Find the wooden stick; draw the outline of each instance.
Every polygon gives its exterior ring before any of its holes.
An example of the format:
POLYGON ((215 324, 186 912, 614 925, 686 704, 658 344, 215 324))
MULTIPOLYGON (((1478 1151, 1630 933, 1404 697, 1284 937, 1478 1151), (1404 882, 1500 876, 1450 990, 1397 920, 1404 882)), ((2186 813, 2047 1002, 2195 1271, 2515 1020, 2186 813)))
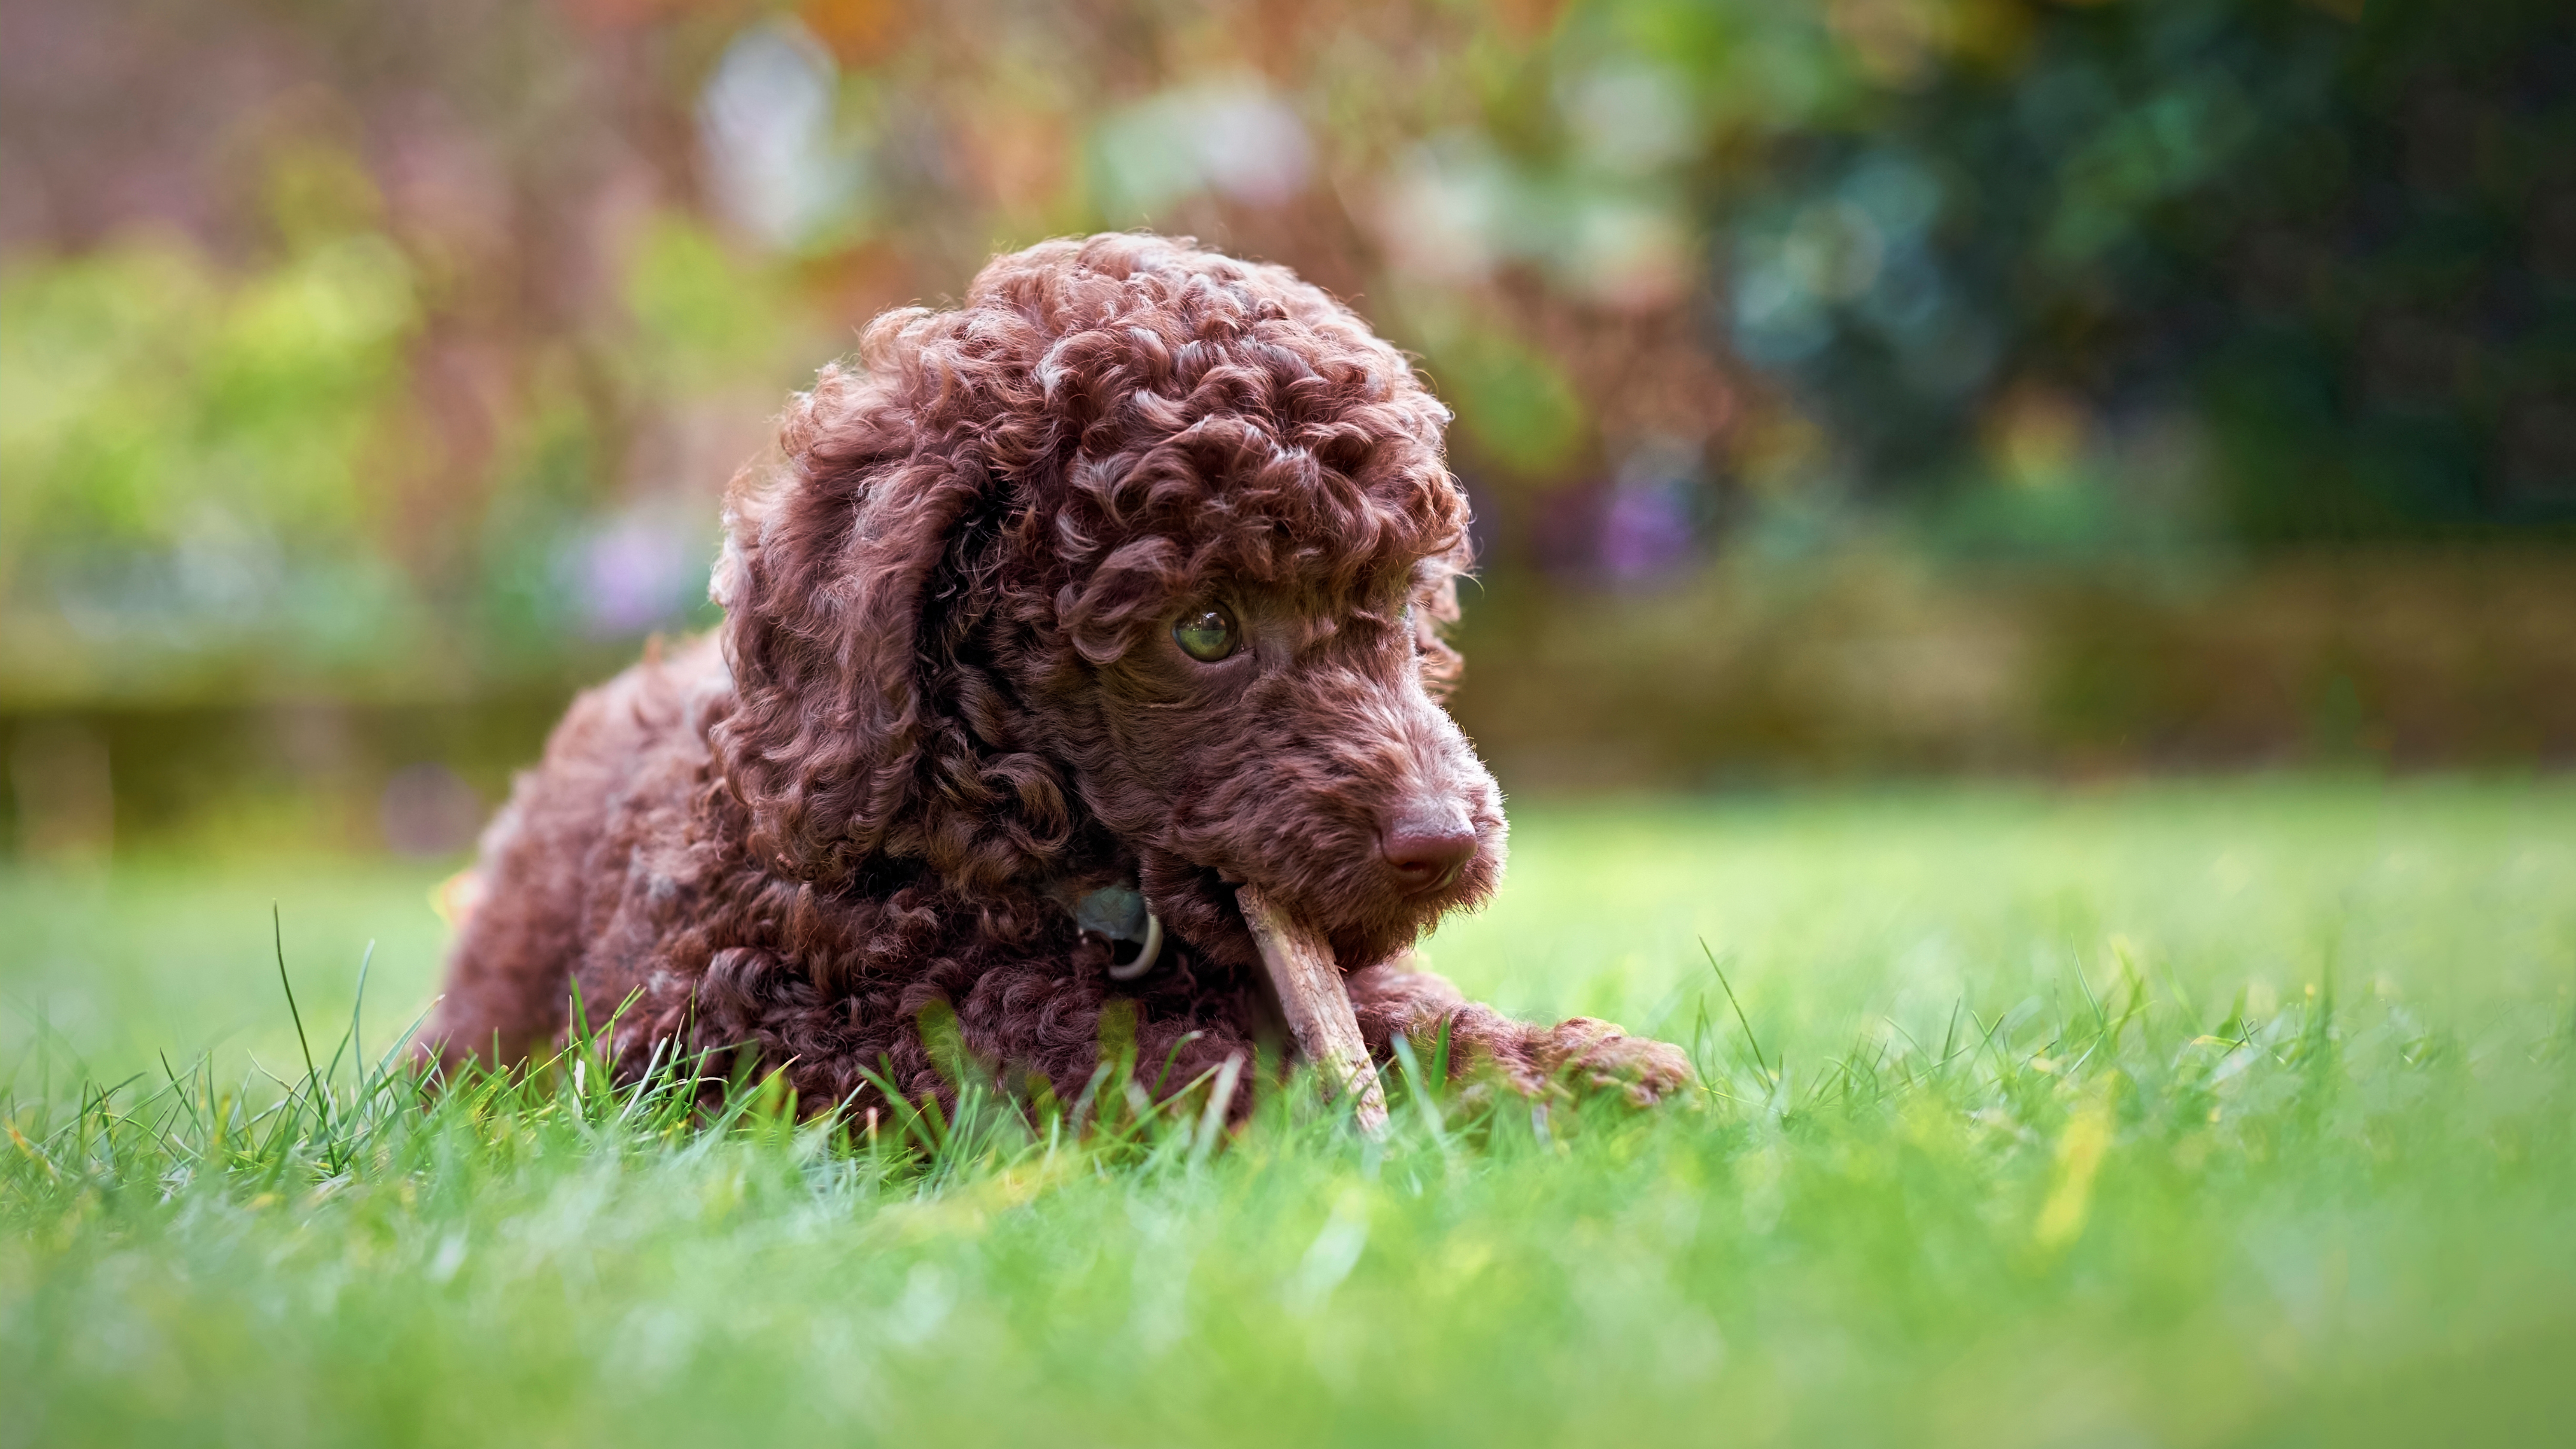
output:
POLYGON ((1328 943, 1299 926, 1252 885, 1238 887, 1238 899, 1301 1055, 1320 1068, 1337 1088, 1356 1092, 1354 1114, 1363 1131, 1373 1136, 1382 1132, 1388 1117, 1383 1091, 1363 1041, 1349 995, 1328 943))

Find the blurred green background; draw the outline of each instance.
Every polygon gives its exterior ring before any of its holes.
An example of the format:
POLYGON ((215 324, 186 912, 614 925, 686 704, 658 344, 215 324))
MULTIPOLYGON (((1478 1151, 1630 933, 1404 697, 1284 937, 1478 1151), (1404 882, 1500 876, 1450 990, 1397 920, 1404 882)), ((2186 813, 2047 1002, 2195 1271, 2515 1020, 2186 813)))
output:
POLYGON ((1961 770, 2055 777, 2277 765, 2533 768, 2576 755, 2576 21, 2561 3, 1951 0, 1001 4, 204 0, 28 0, 0 12, 0 745, 9 849, 54 860, 149 847, 459 851, 575 686, 618 667, 649 633, 704 627, 717 495, 788 394, 883 307, 953 296, 992 251, 1064 233, 1148 225, 1298 267, 1413 352, 1459 415, 1453 461, 1477 501, 1485 585, 1469 596, 1462 719, 1514 791, 1719 788, 1961 770))

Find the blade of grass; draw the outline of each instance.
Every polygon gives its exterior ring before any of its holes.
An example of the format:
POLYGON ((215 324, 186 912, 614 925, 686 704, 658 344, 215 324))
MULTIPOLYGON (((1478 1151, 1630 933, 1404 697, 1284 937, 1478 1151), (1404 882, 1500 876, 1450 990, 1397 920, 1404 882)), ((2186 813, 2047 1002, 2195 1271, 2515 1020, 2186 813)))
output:
POLYGON ((1729 1001, 1735 1012, 1758 1067, 1766 1077, 1776 1082, 1777 1077, 1768 1066, 1748 1018, 1727 977, 1703 936, 1699 942, 1729 1001))

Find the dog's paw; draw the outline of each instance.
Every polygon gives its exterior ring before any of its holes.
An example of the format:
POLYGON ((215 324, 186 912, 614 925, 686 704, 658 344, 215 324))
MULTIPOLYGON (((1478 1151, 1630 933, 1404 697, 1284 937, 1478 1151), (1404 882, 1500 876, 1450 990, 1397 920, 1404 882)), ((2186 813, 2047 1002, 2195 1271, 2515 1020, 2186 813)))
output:
POLYGON ((1693 1078, 1687 1057, 1675 1046, 1648 1038, 1629 1036, 1617 1024, 1579 1016, 1549 1028, 1523 1028, 1514 1040, 1475 1042, 1477 1060, 1489 1076, 1523 1096, 1542 1098, 1592 1091, 1614 1091, 1638 1107, 1652 1106, 1688 1083, 1693 1078))
POLYGON ((1563 1022, 1541 1034, 1532 1052, 1548 1079, 1597 1090, 1622 1092, 1635 1106, 1651 1106, 1688 1083, 1693 1078, 1688 1059, 1678 1047, 1653 1039, 1628 1035, 1614 1023, 1580 1016, 1563 1022))

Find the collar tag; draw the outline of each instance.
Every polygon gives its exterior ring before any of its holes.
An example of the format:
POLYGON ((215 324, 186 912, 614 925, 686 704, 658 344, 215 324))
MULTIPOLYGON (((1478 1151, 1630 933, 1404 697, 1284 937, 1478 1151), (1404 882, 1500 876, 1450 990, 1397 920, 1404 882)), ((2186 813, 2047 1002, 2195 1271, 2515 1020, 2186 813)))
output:
POLYGON ((1079 928, 1108 938, 1113 944, 1109 974, 1115 981, 1137 980, 1153 967, 1161 949, 1163 933, 1159 919, 1149 910, 1140 891, 1131 886, 1115 885, 1088 892, 1073 903, 1072 913, 1079 928), (1136 947, 1133 957, 1122 962, 1121 942, 1136 947))

